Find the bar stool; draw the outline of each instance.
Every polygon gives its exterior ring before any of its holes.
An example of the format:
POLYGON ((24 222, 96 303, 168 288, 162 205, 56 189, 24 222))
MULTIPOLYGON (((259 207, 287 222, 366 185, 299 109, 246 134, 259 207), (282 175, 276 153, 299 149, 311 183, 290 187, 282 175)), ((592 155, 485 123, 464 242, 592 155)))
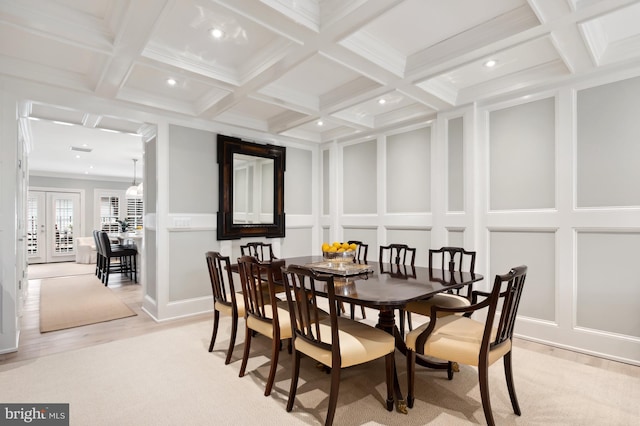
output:
POLYGON ((136 259, 137 255, 137 249, 133 247, 119 246, 120 245, 114 246, 111 243, 107 233, 103 231, 100 231, 100 237, 101 247, 103 254, 103 264, 102 281, 107 287, 110 273, 111 271, 126 274, 137 283, 137 263, 136 259), (119 259, 119 263, 114 265, 111 262, 112 259, 119 259))

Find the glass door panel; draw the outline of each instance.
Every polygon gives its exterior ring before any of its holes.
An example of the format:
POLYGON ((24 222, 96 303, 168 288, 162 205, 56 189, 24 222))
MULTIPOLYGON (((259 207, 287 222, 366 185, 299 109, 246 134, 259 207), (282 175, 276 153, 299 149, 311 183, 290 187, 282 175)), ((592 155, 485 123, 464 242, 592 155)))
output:
POLYGON ((26 217, 27 258, 29 264, 71 261, 75 261, 75 251, 74 236, 80 228, 80 193, 74 193, 35 191, 29 191, 27 198, 26 217))
POLYGON ((74 230, 79 228, 80 223, 79 219, 80 201, 80 195, 76 193, 59 193, 47 192, 47 206, 48 212, 47 216, 49 220, 47 224, 49 248, 47 262, 54 262, 71 261, 75 260, 74 230))
POLYGON ((47 259, 46 228, 46 208, 45 204, 46 198, 46 193, 39 191, 29 191, 27 201, 26 235, 27 241, 27 257, 28 263, 45 263, 47 259))

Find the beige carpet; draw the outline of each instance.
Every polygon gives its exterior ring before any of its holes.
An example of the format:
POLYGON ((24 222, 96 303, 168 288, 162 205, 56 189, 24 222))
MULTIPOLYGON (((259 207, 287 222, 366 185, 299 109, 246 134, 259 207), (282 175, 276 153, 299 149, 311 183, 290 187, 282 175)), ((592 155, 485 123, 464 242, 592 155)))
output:
POLYGON ((40 331, 45 332, 69 328, 137 315, 109 289, 102 284, 98 278, 92 275, 75 276, 46 279, 41 281, 40 296, 40 331))
POLYGON ((80 264, 73 262, 62 262, 58 263, 34 264, 28 266, 28 279, 37 279, 67 276, 71 276, 89 274, 95 273, 95 264, 80 264))
MULTIPOLYGON (((237 377, 243 345, 239 341, 230 365, 223 365, 228 340, 229 320, 222 322, 214 353, 207 352, 211 329, 209 321, 25 361, 0 365, 0 401, 7 403, 17 402, 70 403, 70 420, 72 425, 154 425, 315 425, 324 423, 329 387, 329 376, 315 368, 311 360, 303 358, 299 391, 293 412, 285 412, 290 376, 290 358, 285 349, 282 353, 274 390, 270 397, 263 396, 265 379, 268 372, 268 340, 261 337, 255 339, 245 378, 237 377)), ((493 409, 497 425, 635 425, 640 417, 640 375, 625 375, 517 348, 514 353, 515 383, 523 415, 519 417, 512 414, 501 365, 494 365, 490 372, 493 409)), ((485 423, 474 368, 463 366, 452 382, 445 379, 444 373, 421 369, 417 378, 418 390, 416 404, 407 415, 386 411, 383 406, 384 382, 384 362, 344 370, 334 425, 464 425, 485 423)), ((396 357, 402 389, 406 390, 404 358, 398 353, 396 357)))

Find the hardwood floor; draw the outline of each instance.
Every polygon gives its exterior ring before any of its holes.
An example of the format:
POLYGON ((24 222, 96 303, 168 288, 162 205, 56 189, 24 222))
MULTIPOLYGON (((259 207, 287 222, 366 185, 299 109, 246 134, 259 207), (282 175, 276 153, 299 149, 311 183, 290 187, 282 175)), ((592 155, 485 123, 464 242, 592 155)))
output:
MULTIPOLYGON (((110 277, 109 288, 126 304, 137 314, 136 316, 74 328, 43 333, 39 332, 39 307, 41 279, 29 280, 29 289, 21 320, 21 331, 18 351, 0 355, 0 363, 6 363, 26 360, 61 352, 77 349, 107 342, 136 336, 164 329, 176 327, 200 321, 212 321, 212 314, 204 314, 182 319, 159 323, 155 321, 141 309, 142 301, 142 286, 127 279, 122 279, 117 273, 110 277)), ((91 273, 88 277, 94 277, 91 273)))
MULTIPOLYGON (((29 291, 21 320, 21 334, 18 352, 0 354, 0 364, 36 358, 60 352, 68 351, 120 339, 129 338, 164 329, 177 327, 201 321, 212 321, 212 315, 208 313, 187 318, 157 323, 141 309, 142 301, 142 286, 115 274, 110 278, 109 287, 138 315, 131 317, 64 330, 43 333, 39 332, 39 303, 40 279, 29 280, 29 291)), ((583 354, 521 339, 514 339, 514 346, 546 354, 555 357, 589 365, 627 375, 634 376, 639 374, 640 367, 583 354)), ((375 320, 378 312, 368 309, 367 318, 375 320)))

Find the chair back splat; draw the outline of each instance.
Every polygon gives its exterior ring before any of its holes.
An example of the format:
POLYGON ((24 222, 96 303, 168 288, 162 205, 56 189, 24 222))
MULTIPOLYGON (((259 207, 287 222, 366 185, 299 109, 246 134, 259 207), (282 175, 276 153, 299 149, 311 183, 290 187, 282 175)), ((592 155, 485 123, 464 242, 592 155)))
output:
MULTIPOLYGON (((328 351, 332 350, 331 344, 324 342, 331 342, 339 348, 339 339, 337 331, 337 309, 335 301, 335 289, 332 276, 327 274, 317 274, 301 267, 291 266, 283 275, 288 303, 295 308, 290 310, 291 322, 295 325, 292 330, 292 334, 312 345, 328 351), (323 332, 320 326, 320 319, 327 314, 318 307, 318 301, 320 297, 329 299, 329 312, 332 332, 330 336, 323 336, 323 332), (319 297, 318 288, 326 295, 319 297)), ((339 351, 334 351, 338 359, 332 359, 332 365, 341 365, 339 351)))
MULTIPOLYGON (((463 271, 471 273, 475 272, 476 251, 468 251, 460 247, 440 247, 442 248, 429 250, 429 268, 431 276, 431 270, 437 268, 439 263, 440 269, 444 271, 449 271, 450 273, 463 271), (438 258, 441 262, 437 262, 438 258)), ((465 287, 467 293, 466 297, 470 302, 473 289, 473 283, 465 287)), ((449 290, 450 294, 454 293, 459 295, 461 289, 449 290)))
POLYGON ((486 327, 483 339, 483 344, 485 339, 491 342, 487 346, 487 351, 491 350, 507 341, 513 338, 515 324, 518 310, 526 277, 527 270, 527 266, 520 266, 512 269, 509 273, 497 276, 494 282, 494 287, 488 299, 490 301, 486 327), (503 299, 501 308, 500 317, 495 338, 491 341, 491 332, 495 319, 500 299, 503 299))
POLYGON ((354 258, 354 262, 359 263, 367 263, 368 253, 368 244, 366 244, 361 241, 354 240, 350 240, 346 242, 349 244, 356 244, 357 246, 356 253, 354 258))
POLYGON ((435 268, 436 263, 433 261, 439 257, 440 259, 440 269, 452 271, 463 271, 474 272, 475 268, 476 251, 468 251, 460 247, 442 247, 439 249, 429 249, 429 267, 435 268))
POLYGON ((380 246, 379 255, 379 263, 389 263, 399 265, 414 265, 415 261, 416 249, 412 248, 405 244, 390 244, 386 246, 380 246))
POLYGON ((274 255, 271 243, 255 242, 250 242, 245 245, 240 246, 242 256, 252 256, 256 258, 260 261, 271 261, 277 258, 274 255))

